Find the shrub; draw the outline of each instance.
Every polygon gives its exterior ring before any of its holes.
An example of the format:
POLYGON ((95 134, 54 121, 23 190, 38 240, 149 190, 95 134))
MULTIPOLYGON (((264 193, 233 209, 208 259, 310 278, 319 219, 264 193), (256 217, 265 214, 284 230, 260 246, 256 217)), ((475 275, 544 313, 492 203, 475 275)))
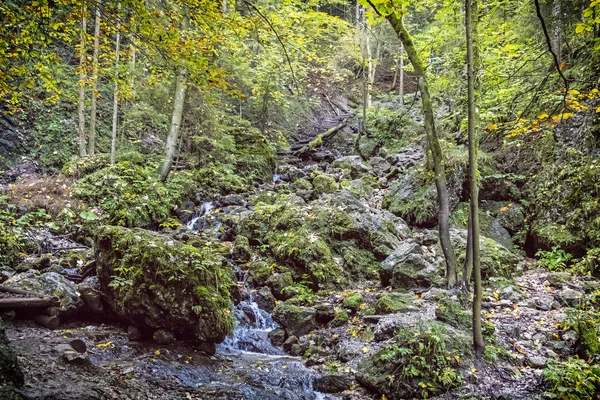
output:
POLYGON ((550 387, 546 393, 548 397, 561 400, 592 400, 598 392, 600 385, 600 368, 591 366, 584 361, 578 358, 571 358, 562 362, 549 359, 546 367, 543 372, 545 379, 550 387))

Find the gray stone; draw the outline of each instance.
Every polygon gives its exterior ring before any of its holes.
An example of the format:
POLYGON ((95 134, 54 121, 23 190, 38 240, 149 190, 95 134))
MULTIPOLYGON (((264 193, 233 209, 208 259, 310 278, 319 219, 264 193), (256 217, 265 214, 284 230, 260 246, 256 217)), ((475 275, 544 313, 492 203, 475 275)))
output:
POLYGON ((558 300, 565 305, 571 307, 575 307, 581 302, 583 295, 582 293, 577 291, 569 288, 563 290, 558 294, 557 299, 558 300))
POLYGON ((405 242, 400 246, 387 258, 382 262, 380 272, 380 278, 383 285, 386 286, 390 285, 394 288, 406 288, 408 289, 417 287, 426 288, 433 286, 443 286, 444 280, 440 266, 434 264, 433 260, 426 256, 420 246, 414 242, 405 242))
POLYGON ((165 329, 157 329, 153 334, 153 340, 157 343, 166 345, 169 344, 173 343, 175 341, 175 337, 173 333, 169 330, 165 329))
POLYGON ((527 361, 528 365, 532 367, 532 368, 541 369, 545 368, 546 364, 546 358, 539 356, 530 356, 532 357, 528 357, 527 361))
POLYGON ((316 328, 316 312, 314 308, 293 305, 288 302, 284 302, 277 305, 273 312, 273 319, 281 325, 285 330, 288 336, 293 336, 300 337, 309 333, 316 328))
POLYGON ((284 344, 285 340, 285 331, 281 328, 276 328, 272 330, 271 330, 268 335, 270 339, 272 344, 276 346, 281 346, 284 344))
POLYGON ((373 171, 377 176, 382 177, 386 175, 384 174, 387 174, 391 168, 391 164, 385 159, 381 157, 374 157, 369 160, 369 165, 373 171))
POLYGON ((257 305, 262 309, 270 313, 275 309, 276 302, 275 298, 271 292, 270 288, 265 286, 258 289, 255 298, 257 305))
POLYGON ((99 280, 97 276, 93 276, 85 279, 85 280, 76 286, 78 290, 82 299, 92 313, 97 315, 105 313, 105 309, 100 290, 100 284, 99 280))
POLYGON ((373 173, 372 169, 363 162, 360 156, 346 156, 337 159, 332 163, 332 167, 341 169, 346 171, 350 175, 351 179, 355 179, 360 178, 367 175, 372 175, 373 173))

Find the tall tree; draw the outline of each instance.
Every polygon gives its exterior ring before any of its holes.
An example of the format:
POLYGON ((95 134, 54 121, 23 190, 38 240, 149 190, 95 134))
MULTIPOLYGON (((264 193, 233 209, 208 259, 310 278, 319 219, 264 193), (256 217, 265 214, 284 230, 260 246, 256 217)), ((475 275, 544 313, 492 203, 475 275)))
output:
POLYGON ((434 178, 437 191, 438 207, 438 226, 441 246, 446 260, 446 277, 448 287, 455 287, 458 282, 457 265, 456 256, 450 240, 449 227, 450 206, 442 150, 435 126, 433 109, 425 67, 418 54, 412 38, 406 28, 402 19, 403 10, 399 11, 395 8, 383 3, 379 0, 365 0, 378 15, 386 18, 398 36, 404 47, 409 60, 413 67, 418 80, 425 120, 424 124, 427 141, 434 168, 434 178))
POLYGON ((182 117, 185 100, 186 86, 186 72, 185 68, 181 68, 178 74, 176 82, 175 95, 173 106, 173 111, 170 131, 167 138, 166 149, 166 153, 163 162, 159 171, 160 180, 165 181, 170 171, 176 150, 176 145, 178 140, 182 117))
POLYGON ((88 145, 88 154, 92 156, 95 152, 96 129, 97 109, 98 85, 99 63, 98 59, 99 57, 99 44, 100 34, 101 12, 100 8, 102 4, 102 0, 98 0, 96 4, 95 21, 94 37, 93 60, 93 85, 91 101, 91 107, 90 125, 88 145))
POLYGON ((86 146, 85 119, 85 85, 86 73, 85 69, 86 59, 86 38, 87 34, 86 17, 86 2, 83 0, 81 8, 81 20, 80 43, 79 49, 80 53, 80 66, 79 64, 80 71, 79 88, 78 111, 78 116, 79 120, 78 127, 78 133, 79 157, 85 157, 87 153, 86 146))
MULTIPOLYGON (((115 162, 116 142, 117 135, 118 117, 119 85, 119 75, 118 68, 119 70, 120 46, 120 17, 117 21, 116 29, 115 50, 115 58, 114 87, 113 110, 112 126, 111 145, 110 162, 113 166, 115 162)), ((118 12, 121 8, 121 3, 118 3, 118 12)))
POLYGON ((477 15, 477 0, 466 0, 465 15, 467 59, 468 97, 468 130, 470 197, 470 220, 469 227, 471 254, 475 284, 475 292, 472 317, 473 321, 473 346, 477 357, 481 357, 484 347, 481 324, 481 312, 482 290, 480 260, 478 198, 478 145, 477 122, 475 62, 478 58, 476 53, 477 27, 478 22, 477 15))

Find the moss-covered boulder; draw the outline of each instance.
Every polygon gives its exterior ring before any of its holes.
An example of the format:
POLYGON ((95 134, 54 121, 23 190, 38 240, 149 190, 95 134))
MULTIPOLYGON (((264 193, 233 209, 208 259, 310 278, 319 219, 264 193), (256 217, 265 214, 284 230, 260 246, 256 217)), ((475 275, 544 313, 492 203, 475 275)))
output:
POLYGON ((382 263, 380 271, 380 278, 383 285, 386 286, 390 285, 394 288, 410 289, 413 288, 427 288, 433 286, 444 286, 444 269, 442 265, 436 262, 434 258, 424 253, 420 245, 414 242, 405 242, 400 246, 385 260, 382 263))
POLYGON ((378 299, 368 305, 363 312, 364 315, 379 315, 410 311, 416 309, 413 305, 412 300, 408 294, 397 292, 383 293, 378 299))
MULTIPOLYGON (((487 237, 480 236, 481 268, 483 279, 488 279, 492 277, 510 277, 516 270, 517 265, 522 258, 513 253, 508 249, 497 242, 487 237)), ((467 230, 450 229, 450 238, 456 252, 458 261, 460 266, 464 261, 466 252, 467 230)), ((438 250, 441 252, 441 248, 438 250)))
POLYGON ((391 400, 428 397, 445 392, 459 385, 461 381, 459 360, 470 354, 470 336, 465 332, 454 329, 449 326, 436 321, 430 321, 417 327, 401 329, 390 343, 377 352, 360 362, 357 369, 357 380, 368 389, 391 400))
POLYGON ((2 320, 0 317, 0 397, 3 399, 20 399, 12 389, 20 387, 24 384, 24 374, 18 361, 17 356, 6 335, 4 325, 2 320))
POLYGON ((277 322, 284 328, 288 337, 294 336, 296 337, 300 337, 309 333, 316 328, 316 311, 314 308, 310 307, 297 306, 289 302, 282 302, 276 306, 273 312, 273 319, 277 322))
POLYGON ((293 181, 291 185, 293 190, 296 191, 309 191, 313 189, 313 185, 306 179, 302 178, 298 178, 293 181))
MULTIPOLYGON (((480 232, 481 235, 494 240, 510 250, 513 246, 513 242, 509 233, 502 225, 498 219, 484 209, 480 208, 479 212, 480 232)), ((461 229, 467 229, 470 208, 469 203, 461 202, 451 214, 451 222, 452 226, 461 229)))
POLYGON ((249 261, 252 256, 252 251, 250 247, 248 238, 242 235, 238 235, 235 239, 234 244, 232 251, 232 256, 236 259, 240 261, 249 261))
POLYGON ((314 187, 314 192, 319 195, 326 193, 333 193, 337 191, 339 186, 334 177, 324 174, 316 174, 312 180, 312 184, 314 187))
POLYGON ((436 318, 439 320, 459 329, 468 330, 472 328, 472 314, 469 310, 465 309, 459 301, 446 295, 443 295, 439 297, 438 306, 435 311, 436 318))
POLYGON ((350 292, 344 294, 342 302, 343 306, 350 309, 354 311, 359 311, 360 307, 364 302, 364 297, 362 293, 358 292, 350 292))
POLYGON ((374 186, 371 182, 367 182, 367 179, 358 179, 354 180, 342 180, 340 183, 341 188, 347 191, 357 198, 362 198, 369 199, 373 194, 374 190, 374 186))
POLYGON ((369 175, 373 175, 373 171, 368 165, 364 163, 360 156, 345 156, 335 160, 331 165, 334 168, 341 169, 344 173, 345 177, 348 177, 352 179, 357 179, 369 175))
POLYGON ((582 319, 577 322, 576 329, 578 335, 578 339, 576 345, 578 354, 584 359, 588 359, 597 355, 600 350, 600 344, 597 329, 595 323, 590 320, 582 319))
POLYGON ((104 226, 99 229, 96 242, 96 259, 98 276, 107 301, 113 311, 123 320, 130 324, 151 330, 169 329, 178 337, 210 343, 221 343, 234 326, 229 289, 232 282, 231 271, 224 266, 224 254, 226 250, 211 242, 195 241, 197 247, 172 239, 167 236, 139 229, 129 229, 111 226, 104 226))

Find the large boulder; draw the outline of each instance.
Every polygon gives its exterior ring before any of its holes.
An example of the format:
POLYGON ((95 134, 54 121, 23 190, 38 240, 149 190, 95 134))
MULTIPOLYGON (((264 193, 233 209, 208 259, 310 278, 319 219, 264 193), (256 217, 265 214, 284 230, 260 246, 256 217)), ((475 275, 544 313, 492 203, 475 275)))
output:
MULTIPOLYGON (((494 240, 507 248, 512 248, 513 244, 510 233, 503 227, 499 220, 486 210, 480 209, 479 212, 480 234, 494 240)), ((467 229, 470 208, 469 203, 463 202, 458 205, 452 213, 451 218, 452 225, 457 228, 463 229, 467 229)))
POLYGON ((7 399, 18 399, 13 390, 16 386, 18 388, 24 384, 24 374, 18 361, 17 356, 6 335, 2 319, 0 317, 0 398, 7 399))
MULTIPOLYGON (((521 258, 499 243, 482 235, 480 238, 480 259, 482 276, 485 280, 494 277, 510 277, 516 270, 517 265, 521 258)), ((450 238, 457 255, 457 260, 460 266, 464 261, 466 252, 467 234, 467 230, 450 229, 450 238)))
POLYGON ((229 289, 232 283, 232 274, 224 265, 224 255, 226 251, 213 242, 195 243, 196 247, 174 240, 167 236, 140 229, 129 229, 111 226, 104 226, 99 229, 96 242, 96 259, 98 276, 107 302, 114 313, 129 324, 148 330, 167 329, 180 338, 197 340, 208 343, 221 343, 234 326, 229 289))
POLYGON ((296 337, 300 337, 309 333, 316 328, 316 310, 311 307, 304 307, 295 305, 288 302, 282 302, 276 306, 273 312, 273 319, 281 325, 285 330, 288 337, 294 336, 296 337))
POLYGON ((75 283, 67 279, 61 274, 54 272, 41 273, 35 270, 30 270, 15 275, 3 283, 5 286, 41 294, 55 296, 60 300, 59 312, 61 317, 70 317, 77 313, 84 304, 80 296, 80 294, 75 283))
POLYGON ((410 289, 415 287, 420 288, 427 288, 433 286, 444 286, 444 273, 443 266, 437 262, 433 257, 426 255, 421 247, 418 243, 407 241, 400 246, 387 258, 382 262, 380 272, 380 278, 383 285, 386 286, 390 285, 394 288, 410 289))
POLYGON ((373 170, 368 165, 364 163, 360 156, 345 156, 337 159, 331 164, 333 168, 337 168, 344 171, 345 175, 349 175, 353 179, 357 179, 367 175, 373 175, 373 170))

